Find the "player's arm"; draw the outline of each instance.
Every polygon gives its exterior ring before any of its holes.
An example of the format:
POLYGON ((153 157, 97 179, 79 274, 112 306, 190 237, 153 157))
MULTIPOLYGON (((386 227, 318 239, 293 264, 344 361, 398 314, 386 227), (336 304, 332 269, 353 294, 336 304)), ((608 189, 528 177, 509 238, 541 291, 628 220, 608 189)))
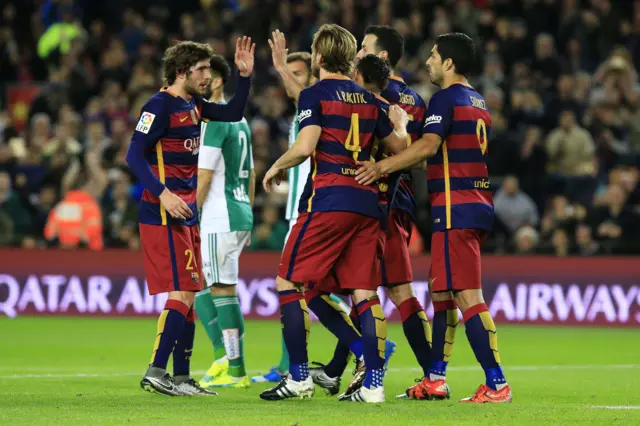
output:
POLYGON ((198 209, 201 209, 205 202, 211 186, 214 172, 219 165, 222 155, 222 149, 226 136, 226 127, 225 123, 209 122, 203 126, 203 131, 201 135, 201 143, 198 161, 198 182, 196 196, 198 209))
MULTIPOLYGON (((397 105, 392 105, 389 109, 389 114, 388 119, 393 126, 393 130, 385 137, 380 138, 389 152, 396 154, 402 151, 407 147, 408 135, 406 128, 408 121, 408 117, 405 111, 397 105)), ((386 127, 386 123, 379 123, 379 127, 384 135, 387 129, 386 127)), ((385 114, 381 114, 379 120, 385 121, 385 114)))
POLYGON ((133 135, 126 157, 128 165, 141 183, 153 196, 158 197, 162 204, 172 217, 185 220, 194 214, 184 201, 168 190, 165 186, 153 173, 150 165, 145 156, 146 151, 156 146, 169 124, 168 115, 165 110, 164 103, 160 98, 153 98, 143 108, 142 113, 133 135))
POLYGON ((280 76, 288 96, 297 104, 300 94, 305 87, 296 81, 295 76, 287 69, 287 57, 286 40, 284 34, 277 29, 272 32, 272 39, 268 40, 272 53, 272 58, 274 67, 280 76))
POLYGON ((299 131, 297 139, 287 152, 280 157, 269 170, 262 181, 266 192, 270 192, 273 180, 279 185, 284 171, 302 163, 314 152, 322 132, 321 121, 321 115, 320 96, 315 88, 311 87, 302 91, 299 101, 299 111, 298 118, 299 131))
POLYGON ((235 95, 231 98, 227 104, 220 104, 208 101, 203 99, 201 104, 202 108, 202 117, 213 121, 236 122, 242 120, 244 111, 249 95, 251 84, 251 75, 253 70, 255 45, 251 43, 251 38, 244 36, 241 40, 239 37, 236 44, 235 63, 238 68, 239 73, 235 95))
POLYGON ((362 162, 360 167, 356 173, 356 179, 360 184, 368 185, 378 180, 382 175, 409 168, 433 156, 437 153, 444 138, 452 117, 452 113, 445 99, 436 99, 436 95, 433 96, 426 114, 428 118, 425 121, 422 138, 414 142, 403 151, 393 156, 387 158, 377 163, 366 162, 362 162))

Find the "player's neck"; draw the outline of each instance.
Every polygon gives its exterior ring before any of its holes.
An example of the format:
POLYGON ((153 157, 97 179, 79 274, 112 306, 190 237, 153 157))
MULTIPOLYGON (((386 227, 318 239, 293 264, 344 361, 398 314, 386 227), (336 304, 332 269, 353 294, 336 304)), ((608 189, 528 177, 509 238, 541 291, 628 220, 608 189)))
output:
POLYGON ((455 84, 460 84, 466 86, 471 87, 467 80, 464 76, 454 74, 449 76, 445 75, 443 78, 443 83, 441 87, 441 89, 445 89, 455 84))
POLYGON ((216 103, 225 103, 226 101, 225 97, 224 96, 224 92, 221 90, 214 90, 213 94, 212 95, 209 100, 216 103))
POLYGON ((341 73, 339 73, 329 72, 322 68, 320 68, 319 79, 320 80, 333 78, 334 79, 348 79, 348 77, 341 73))
POLYGON ((175 83, 174 84, 169 86, 167 90, 173 94, 184 99, 188 102, 190 102, 192 98, 192 95, 191 95, 185 90, 183 85, 179 85, 175 83))

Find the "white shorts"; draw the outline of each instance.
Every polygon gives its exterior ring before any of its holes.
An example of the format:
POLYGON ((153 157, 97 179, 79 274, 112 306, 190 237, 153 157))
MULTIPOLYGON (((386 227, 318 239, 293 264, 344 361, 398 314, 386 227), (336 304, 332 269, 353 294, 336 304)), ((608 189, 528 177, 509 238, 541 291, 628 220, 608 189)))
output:
POLYGON ((203 233, 201 239, 201 245, 203 272, 206 282, 206 284, 209 288, 212 284, 235 285, 238 283, 239 269, 239 257, 251 234, 251 231, 232 231, 234 232, 211 233, 203 233))

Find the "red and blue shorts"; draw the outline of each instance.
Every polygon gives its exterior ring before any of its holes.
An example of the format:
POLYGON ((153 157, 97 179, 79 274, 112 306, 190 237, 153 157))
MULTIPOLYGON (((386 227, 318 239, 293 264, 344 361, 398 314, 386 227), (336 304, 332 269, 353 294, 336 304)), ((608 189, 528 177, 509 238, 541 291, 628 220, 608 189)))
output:
POLYGON ((203 288, 202 277, 200 233, 198 226, 170 225, 165 226, 157 225, 139 224, 141 244, 144 257, 144 263, 149 293, 152 295, 174 291, 199 291, 203 288))
POLYGON ((486 231, 479 229, 451 229, 433 233, 431 244, 431 258, 430 283, 432 292, 457 291, 481 288, 481 247, 488 235, 486 231))
POLYGON ((411 217, 407 212, 397 209, 392 209, 389 215, 388 222, 388 228, 386 232, 382 232, 384 243, 384 254, 381 260, 381 268, 382 286, 391 287, 401 284, 410 283, 413 281, 412 268, 409 250, 409 243, 413 226, 411 217))
POLYGON ((376 290, 378 286, 379 264, 378 260, 379 250, 378 239, 380 231, 380 223, 378 219, 349 212, 315 212, 311 213, 301 213, 292 229, 281 258, 278 277, 322 291, 346 293, 356 289, 376 290))

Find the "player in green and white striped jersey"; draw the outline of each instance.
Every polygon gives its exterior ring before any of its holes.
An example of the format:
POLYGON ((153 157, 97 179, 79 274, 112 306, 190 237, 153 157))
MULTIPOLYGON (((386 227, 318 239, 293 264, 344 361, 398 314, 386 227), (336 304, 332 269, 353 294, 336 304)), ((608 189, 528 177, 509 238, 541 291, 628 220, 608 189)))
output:
MULTIPOLYGON (((203 272, 208 288, 197 294, 195 306, 198 316, 206 329, 214 348, 214 361, 206 376, 200 382, 201 387, 248 387, 250 383, 244 364, 244 321, 238 300, 236 286, 238 282, 239 258, 243 248, 249 243, 253 222, 252 208, 255 190, 255 175, 252 155, 250 127, 244 117, 239 123, 207 122, 202 125, 198 173, 197 203, 200 210, 201 244, 203 272)), ((224 85, 230 76, 230 68, 223 56, 215 55, 211 60, 212 78, 210 100, 219 103, 224 102, 224 85)))

